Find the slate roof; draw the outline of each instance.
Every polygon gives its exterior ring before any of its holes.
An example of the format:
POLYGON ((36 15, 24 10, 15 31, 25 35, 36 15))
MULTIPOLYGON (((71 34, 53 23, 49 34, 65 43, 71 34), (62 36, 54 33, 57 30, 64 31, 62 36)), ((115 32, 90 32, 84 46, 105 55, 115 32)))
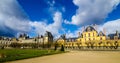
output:
POLYGON ((99 36, 105 36, 105 35, 101 30, 98 35, 99 36))
MULTIPOLYGON (((117 36, 116 34, 110 34, 107 36, 111 39, 114 39, 114 36, 117 36)), ((119 32, 118 37, 119 40, 120 38, 120 34, 119 32)))
POLYGON ((52 36, 51 32, 46 31, 45 35, 43 36, 48 37, 53 37, 53 34, 52 36))
POLYGON ((66 42, 75 42, 77 38, 78 37, 74 37, 72 38, 68 38, 67 37, 66 42))
POLYGON ((97 31, 93 28, 95 27, 90 26, 86 27, 87 28, 83 31, 85 32, 94 31, 97 31))

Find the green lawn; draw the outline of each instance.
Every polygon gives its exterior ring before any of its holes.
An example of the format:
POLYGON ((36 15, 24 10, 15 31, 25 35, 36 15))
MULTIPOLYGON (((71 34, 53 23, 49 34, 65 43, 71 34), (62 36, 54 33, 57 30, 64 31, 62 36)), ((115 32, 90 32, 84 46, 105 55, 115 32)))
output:
POLYGON ((1 54, 5 57, 1 58, 0 59, 0 63, 3 62, 16 60, 28 58, 36 57, 40 56, 49 55, 60 53, 63 53, 61 51, 47 50, 31 49, 3 49, 5 50, 0 50, 0 54, 1 54))

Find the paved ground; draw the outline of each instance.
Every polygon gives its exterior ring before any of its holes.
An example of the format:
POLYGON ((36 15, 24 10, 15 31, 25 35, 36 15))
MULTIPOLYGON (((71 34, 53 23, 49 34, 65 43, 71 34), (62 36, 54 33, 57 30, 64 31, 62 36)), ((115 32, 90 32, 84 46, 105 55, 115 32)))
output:
POLYGON ((68 53, 66 53, 53 55, 40 57, 28 59, 21 60, 9 62, 6 63, 120 63, 120 51, 72 51, 68 53))

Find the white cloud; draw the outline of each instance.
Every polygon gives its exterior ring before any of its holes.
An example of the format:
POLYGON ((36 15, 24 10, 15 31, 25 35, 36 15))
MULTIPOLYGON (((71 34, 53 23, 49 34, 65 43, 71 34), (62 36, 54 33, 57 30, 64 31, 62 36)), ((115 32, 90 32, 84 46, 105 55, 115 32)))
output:
POLYGON ((54 7, 55 3, 55 1, 53 0, 52 2, 48 1, 46 2, 51 6, 49 7, 54 7))
MULTIPOLYGON (((7 31, 8 33, 11 32, 28 32, 30 29, 30 27, 28 23, 29 22, 28 18, 22 9, 19 5, 17 1, 18 0, 0 0, 0 26, 1 30, 0 31, 7 31), (11 29, 13 31, 10 31, 11 29), (10 30, 8 30, 9 28, 10 30)), ((0 34, 2 34, 1 32, 0 34)))
MULTIPOLYGON (((99 33, 100 31, 104 31, 102 32, 106 34, 106 35, 114 33, 116 33, 116 29, 120 34, 120 19, 116 19, 116 20, 109 21, 101 25, 96 25, 96 29, 98 32, 99 33)), ((81 32, 82 34, 82 28, 84 27, 81 27, 79 28, 73 32, 69 31, 67 32, 66 36, 69 37, 78 37, 78 32, 81 32)))
POLYGON ((114 33, 116 33, 117 30, 120 34, 120 27, 119 22, 120 24, 120 19, 115 19, 117 20, 108 21, 105 23, 100 25, 96 25, 97 29, 98 32, 103 31, 106 35, 114 33))
MULTIPOLYGON (((62 13, 57 11, 58 12, 54 12, 53 19, 54 22, 50 24, 45 23, 45 21, 35 21, 33 22, 29 20, 29 19, 21 8, 16 0, 0 0, 0 31, 3 31, 7 33, 12 31, 12 33, 17 32, 15 33, 24 32, 31 32, 31 28, 32 30, 32 31, 37 33, 38 34, 44 34, 46 30, 47 31, 53 32, 51 33, 54 35, 58 35, 58 36, 60 35, 59 31, 63 29, 62 26, 63 19, 62 18, 62 13)), ((119 1, 120 0, 110 0, 112 1, 104 0, 93 0, 93 4, 91 1, 92 0, 87 1, 89 0, 73 0, 74 4, 79 7, 76 12, 76 13, 72 18, 72 22, 70 22, 66 20, 64 20, 65 23, 72 24, 77 24, 75 25, 81 24, 90 23, 94 22, 94 20, 92 19, 96 19, 95 21, 103 19, 107 16, 108 12, 109 13, 118 5, 119 1)), ((120 28, 119 22, 120 24, 120 19, 117 20, 109 21, 102 25, 99 25, 99 30, 102 30, 104 27, 106 30, 107 35, 108 33, 112 33, 116 31, 117 29, 120 33, 120 30, 119 26, 120 28)), ((80 27, 79 29, 73 32, 69 31, 66 33, 67 37, 76 37, 78 36, 78 32, 82 30, 81 29, 80 27)), ((52 5, 51 3, 51 6, 54 6, 55 2, 54 1, 52 5)), ((63 9, 64 11, 64 8, 63 9)))
POLYGON ((64 23, 67 24, 72 24, 70 21, 66 20, 64 20, 64 23))
POLYGON ((54 22, 50 24, 46 24, 45 22, 40 22, 36 21, 34 22, 30 22, 31 26, 35 28, 35 30, 37 33, 38 34, 44 34, 46 30, 47 31, 53 32, 51 33, 54 35, 59 35, 59 30, 63 29, 62 28, 61 24, 62 26, 62 14, 59 12, 55 12, 53 18, 53 20, 54 22))
POLYGON ((115 33, 116 31, 117 30, 120 34, 120 19, 116 19, 116 20, 109 21, 103 24, 102 27, 105 28, 106 32, 106 34, 115 33))
POLYGON ((69 38, 74 37, 78 37, 79 35, 78 34, 79 32, 82 33, 84 25, 83 27, 81 27, 76 30, 71 32, 69 29, 66 33, 66 37, 69 38))
MULTIPOLYGON (((18 0, 0 0, 0 29, 1 27, 0 31, 6 32, 7 33, 11 32, 11 34, 14 33, 16 34, 19 33, 29 32, 27 33, 32 32, 34 32, 38 34, 42 34, 42 35, 46 32, 44 31, 49 31, 53 33, 53 35, 55 35, 59 34, 59 30, 62 29, 62 16, 61 12, 54 12, 53 19, 54 22, 50 24, 48 24, 44 21, 34 21, 34 22, 29 20, 29 19, 22 9, 19 5, 17 1, 18 0)), ((50 4, 50 6, 54 6, 55 2, 54 0, 53 2, 48 4, 50 4)), ((2 34, 1 32, 0 35, 2 34)))
MULTIPOLYGON (((47 1, 48 4, 49 5, 48 12, 52 14, 52 18, 54 22, 50 24, 45 23, 45 21, 34 21, 34 22, 30 22, 30 24, 33 28, 35 28, 35 31, 37 34, 40 34, 43 35, 45 33, 45 31, 49 31, 52 32, 52 34, 55 36, 55 38, 58 37, 60 34, 59 31, 63 30, 63 28, 62 28, 62 22, 63 22, 63 19, 62 19, 62 13, 58 11, 59 10, 59 8, 57 8, 55 7, 55 4, 56 3, 55 0, 52 1, 50 2, 50 1, 47 1)), ((65 11, 65 8, 64 7, 62 7, 62 10, 64 12, 65 11)), ((61 9, 61 8, 60 9, 61 9)))
POLYGON ((52 14, 57 11, 65 12, 66 11, 65 7, 58 3, 57 4, 55 0, 49 1, 50 0, 46 1, 49 7, 47 11, 52 14), (60 5, 61 5, 61 6, 60 7, 60 5))
POLYGON ((115 8, 120 2, 120 0, 73 0, 73 2, 77 7, 78 5, 78 9, 76 10, 76 14, 72 16, 71 21, 72 19, 71 23, 67 22, 65 22, 69 24, 82 25, 89 24, 98 23, 96 24, 101 23, 102 23, 107 16, 111 11, 115 9, 115 8))
POLYGON ((56 2, 54 0, 52 1, 47 1, 47 3, 49 7, 47 11, 51 12, 49 13, 54 13, 56 10, 55 6, 54 8, 56 2))
POLYGON ((66 38, 78 37, 78 34, 77 29, 75 32, 71 32, 70 29, 66 34, 66 38))

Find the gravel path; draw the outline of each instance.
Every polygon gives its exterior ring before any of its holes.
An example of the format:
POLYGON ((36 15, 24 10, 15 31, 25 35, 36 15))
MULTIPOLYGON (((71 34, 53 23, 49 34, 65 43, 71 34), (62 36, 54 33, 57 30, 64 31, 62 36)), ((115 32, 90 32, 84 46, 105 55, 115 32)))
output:
POLYGON ((46 56, 34 58, 21 60, 14 61, 10 62, 5 62, 8 63, 120 63, 120 51, 72 51, 68 53, 67 53, 52 55, 46 56))

